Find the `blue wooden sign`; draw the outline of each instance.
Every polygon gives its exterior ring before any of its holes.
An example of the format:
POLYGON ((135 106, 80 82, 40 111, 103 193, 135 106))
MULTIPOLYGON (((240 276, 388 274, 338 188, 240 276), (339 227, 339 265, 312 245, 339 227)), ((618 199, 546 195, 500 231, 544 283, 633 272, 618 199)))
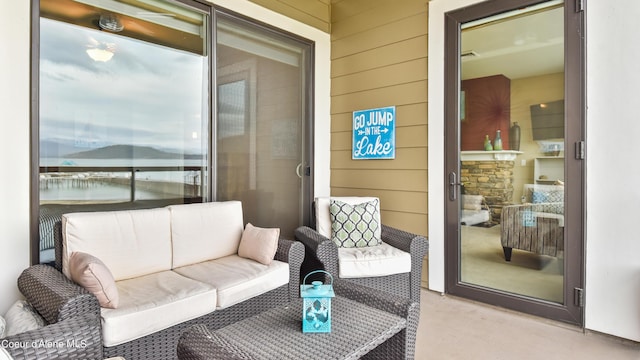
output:
POLYGON ((395 106, 390 107, 362 110, 353 112, 353 138, 352 159, 395 159, 395 125, 396 121, 395 106))

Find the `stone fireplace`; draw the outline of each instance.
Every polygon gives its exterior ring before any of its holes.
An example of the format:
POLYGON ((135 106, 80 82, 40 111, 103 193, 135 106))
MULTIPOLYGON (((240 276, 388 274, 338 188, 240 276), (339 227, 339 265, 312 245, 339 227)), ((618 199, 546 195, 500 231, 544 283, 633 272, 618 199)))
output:
POLYGON ((504 150, 506 151, 461 151, 461 163, 460 178, 461 182, 464 186, 464 193, 474 195, 480 195, 484 196, 485 200, 491 211, 492 222, 499 223, 503 206, 513 204, 513 171, 517 155, 523 153, 519 151, 504 150))

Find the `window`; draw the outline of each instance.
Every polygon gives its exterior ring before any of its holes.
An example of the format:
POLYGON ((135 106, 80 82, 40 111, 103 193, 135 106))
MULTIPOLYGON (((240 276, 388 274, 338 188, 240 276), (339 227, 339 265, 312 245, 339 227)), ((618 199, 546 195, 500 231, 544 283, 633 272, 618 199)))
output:
POLYGON ((53 225, 66 212, 153 208, 170 204, 230 200, 242 200, 244 220, 257 226, 281 228, 281 234, 291 234, 307 217, 311 195, 310 126, 314 109, 312 104, 313 42, 234 14, 213 7, 190 0, 40 0, 35 16, 33 50, 36 62, 33 66, 33 113, 32 158, 32 263, 51 262, 55 259, 53 225))
POLYGON ((209 141, 210 113, 209 8, 195 3, 183 3, 167 0, 126 1, 102 0, 54 1, 42 0, 40 4, 39 38, 38 113, 37 119, 38 143, 38 242, 39 263, 54 260, 52 224, 65 212, 157 207, 177 203, 200 202, 210 198, 207 171, 210 155, 209 141))

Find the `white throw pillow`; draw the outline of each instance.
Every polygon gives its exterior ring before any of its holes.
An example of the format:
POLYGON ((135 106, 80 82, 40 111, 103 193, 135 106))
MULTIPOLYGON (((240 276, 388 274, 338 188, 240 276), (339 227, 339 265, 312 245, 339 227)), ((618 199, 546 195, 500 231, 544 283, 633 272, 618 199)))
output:
POLYGON ((279 228, 260 228, 254 226, 248 222, 243 232, 238 250, 238 256, 254 260, 259 262, 265 265, 269 265, 274 258, 277 249, 280 230, 279 228))
POLYGON ((69 258, 69 269, 72 280, 96 296, 99 302, 102 307, 115 309, 118 305, 119 299, 119 295, 114 278, 111 272, 101 260, 89 254, 81 252, 73 252, 69 258))
POLYGON ((14 359, 7 351, 4 347, 0 347, 0 360, 12 360, 14 359))
POLYGON ((5 337, 6 323, 4 317, 0 316, 0 339, 5 337))
POLYGON ((45 326, 45 321, 35 310, 31 305, 24 300, 17 300, 9 309, 5 315, 6 327, 5 336, 9 336, 40 328, 45 326))

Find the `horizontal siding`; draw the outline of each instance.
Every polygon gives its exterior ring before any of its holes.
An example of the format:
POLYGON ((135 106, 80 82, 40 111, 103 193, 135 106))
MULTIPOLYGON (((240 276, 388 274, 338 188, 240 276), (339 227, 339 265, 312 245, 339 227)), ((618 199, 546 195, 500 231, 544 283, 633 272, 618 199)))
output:
POLYGON ((427 189, 428 185, 427 72, 427 5, 425 1, 405 0, 394 1, 382 0, 333 0, 331 6, 331 38, 332 42, 331 97, 331 195, 336 196, 378 196, 381 200, 382 219, 385 224, 426 236, 428 228, 427 189), (396 158, 389 160, 352 160, 352 111, 386 106, 396 106, 396 158))
POLYGON ((377 190, 374 194, 369 190, 364 189, 342 188, 336 188, 333 196, 377 196, 380 200, 381 211, 390 212, 400 212, 427 213, 427 200, 426 195, 422 192, 404 192, 385 190, 377 190))
MULTIPOLYGON (((423 36, 427 34, 427 12, 415 15, 399 21, 387 24, 381 25, 369 31, 355 34, 351 36, 336 40, 333 40, 334 33, 332 33, 332 60, 359 53, 369 50, 404 41, 413 38, 423 36)), ((334 30, 339 25, 334 22, 332 26, 334 30)))
POLYGON ((331 64, 332 76, 335 78, 351 73, 355 67, 360 71, 365 71, 417 59, 425 58, 428 50, 428 39, 427 34, 372 49, 337 59, 334 59, 331 64))
MULTIPOLYGON (((360 34, 374 32, 384 25, 391 24, 403 23, 409 18, 417 14, 422 16, 426 19, 428 17, 426 0, 346 0, 348 1, 334 2, 332 5, 332 19, 333 25, 331 34, 333 39, 337 40, 353 36, 355 34, 360 34)), ((426 27, 426 22, 422 25, 426 27)))
POLYGON ((336 96, 376 88, 382 88, 422 80, 427 80, 427 58, 422 58, 383 67, 334 78, 332 81, 332 95, 336 96))
POLYGON ((427 81, 423 80, 380 88, 374 88, 354 93, 350 93, 338 96, 332 96, 331 114, 348 112, 350 113, 357 110, 381 107, 393 105, 398 106, 422 103, 426 103, 427 91, 427 81))
POLYGON ((295 0, 250 0, 250 1, 268 9, 296 20, 325 32, 330 33, 330 26, 331 6, 329 0, 307 0, 303 1, 295 0))
POLYGON ((372 190, 380 189, 381 190, 391 190, 416 192, 425 191, 427 184, 427 170, 387 169, 366 169, 362 170, 354 169, 332 169, 331 174, 331 184, 332 188, 336 187, 351 188, 358 188, 372 190))
MULTIPOLYGON (((428 219, 425 215, 413 213, 393 212, 383 212, 381 216, 384 224, 388 225, 416 234, 424 235, 426 237, 428 233, 428 219)), ((424 257, 427 258, 428 254, 424 257)))

